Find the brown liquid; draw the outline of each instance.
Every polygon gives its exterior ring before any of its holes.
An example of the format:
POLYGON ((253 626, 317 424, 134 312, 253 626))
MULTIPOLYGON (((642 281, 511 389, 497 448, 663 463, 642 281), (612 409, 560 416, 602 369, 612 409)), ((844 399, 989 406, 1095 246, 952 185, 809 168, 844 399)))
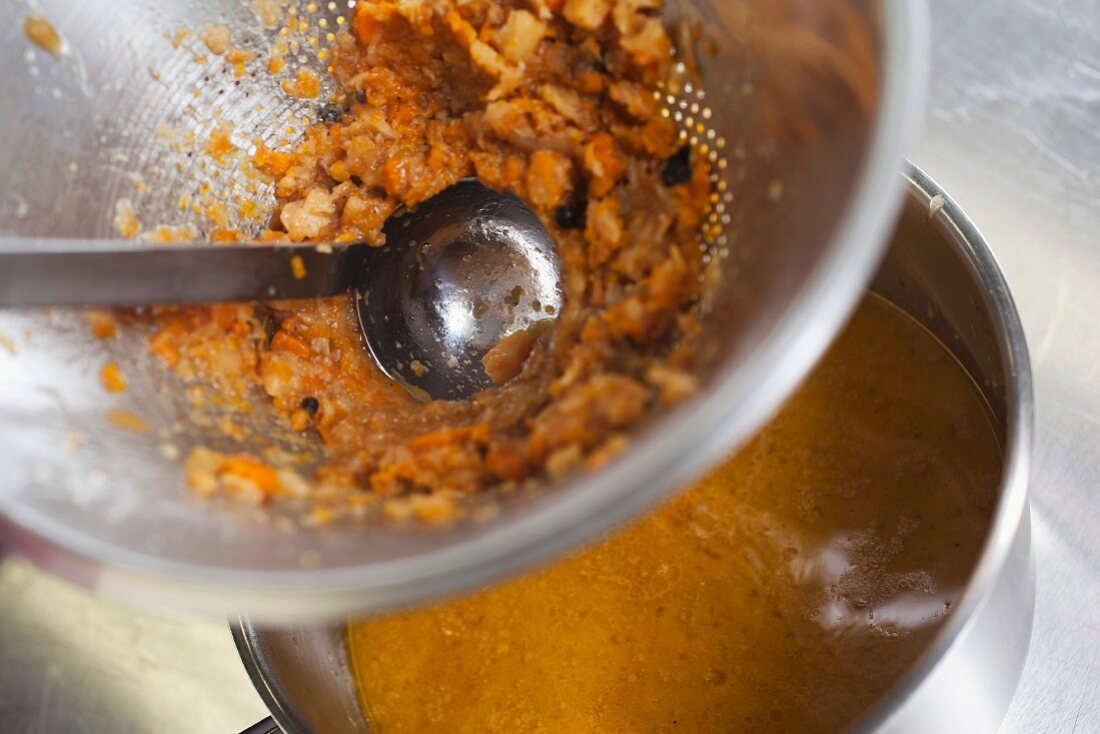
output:
POLYGON ((609 732, 833 731, 849 724, 899 679, 941 625, 968 579, 987 530, 1000 473, 1001 453, 985 405, 966 374, 940 344, 896 308, 869 296, 822 364, 776 418, 751 443, 706 478, 634 526, 565 561, 507 585, 431 608, 350 625, 349 644, 364 707, 379 734, 446 732, 609 732))

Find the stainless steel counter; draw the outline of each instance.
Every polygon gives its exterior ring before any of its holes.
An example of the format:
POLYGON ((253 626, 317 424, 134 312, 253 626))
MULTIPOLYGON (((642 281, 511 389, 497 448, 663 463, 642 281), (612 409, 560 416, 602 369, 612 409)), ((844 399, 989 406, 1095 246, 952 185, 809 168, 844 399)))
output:
POLYGON ((0 732, 7 734, 234 734, 267 714, 247 678, 225 624, 140 613, 92 598, 81 590, 42 574, 22 561, 7 560, 0 570, 0 732))
MULTIPOLYGON (((1028 666, 1002 731, 1016 734, 1100 732, 1100 590, 1100 310, 1100 19, 1100 0, 933 0, 934 63, 929 120, 913 159, 945 187, 985 232, 1013 287, 1030 340, 1036 374, 1038 429, 1032 496, 1038 591, 1035 632, 1028 666)), ((0 731, 48 734, 76 732, 236 732, 260 718, 264 712, 242 669, 224 625, 138 614, 93 598, 9 560, 0 569, 0 731)))
POLYGON ((1063 734, 1100 731, 1100 478, 1100 98, 1100 0, 933 0, 934 61, 929 122, 913 159, 946 188, 985 233, 1013 289, 1030 342, 1036 376, 1037 444, 1031 485, 1038 592, 1032 648, 1018 692, 1002 730, 1006 732, 1063 734))

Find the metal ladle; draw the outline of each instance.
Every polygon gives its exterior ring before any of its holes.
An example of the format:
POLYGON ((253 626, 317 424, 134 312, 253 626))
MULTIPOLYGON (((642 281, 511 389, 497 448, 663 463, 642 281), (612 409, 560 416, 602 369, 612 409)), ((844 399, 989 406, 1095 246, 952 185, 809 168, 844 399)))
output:
POLYGON ((515 194, 495 191, 472 179, 464 179, 411 210, 400 208, 384 223, 385 246, 313 244, 157 245, 131 241, 0 238, 0 307, 69 306, 128 306, 312 298, 352 292, 365 343, 381 368, 391 377, 435 399, 461 399, 493 383, 481 364, 482 357, 506 336, 557 316, 561 306, 560 267, 551 237, 536 215, 515 194))

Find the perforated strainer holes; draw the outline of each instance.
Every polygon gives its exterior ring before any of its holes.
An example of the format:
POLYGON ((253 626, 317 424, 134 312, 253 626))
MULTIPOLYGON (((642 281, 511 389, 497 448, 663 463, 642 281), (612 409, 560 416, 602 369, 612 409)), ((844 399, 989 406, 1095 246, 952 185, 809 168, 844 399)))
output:
MULTIPOLYGON (((162 115, 171 134, 153 143, 156 153, 139 149, 142 169, 136 169, 133 181, 157 172, 162 177, 165 158, 181 179, 170 201, 148 201, 163 192, 144 192, 134 200, 144 215, 147 203, 155 204, 148 220, 167 219, 175 223, 201 227, 208 236, 214 227, 256 233, 275 204, 271 184, 251 168, 257 140, 270 149, 285 150, 298 145, 308 127, 322 119, 328 104, 344 105, 344 96, 332 76, 332 48, 339 32, 351 29, 355 0, 321 2, 253 0, 219 18, 197 19, 197 27, 165 34, 177 51, 163 67, 149 70, 159 80, 149 98, 150 113, 162 115), (228 50, 216 56, 200 37, 203 23, 225 24, 231 37, 228 50), (220 158, 196 153, 221 129, 233 149, 220 158), (188 89, 188 99, 182 103, 172 89, 188 89)), ((662 115, 676 123, 680 140, 691 147, 693 160, 706 160, 712 188, 698 242, 708 258, 714 252, 724 257, 732 222, 729 207, 733 197, 724 178, 732 167, 726 156, 726 141, 712 126, 717 115, 684 60, 675 62, 670 79, 654 94, 662 106, 662 115)))
POLYGON ((716 118, 714 109, 709 105, 707 93, 692 75, 684 62, 680 61, 673 64, 671 76, 667 82, 659 82, 653 98, 662 104, 661 115, 676 124, 680 141, 689 146, 694 155, 707 161, 711 191, 706 210, 706 221, 698 237, 705 264, 729 257, 730 229, 733 224, 730 208, 733 198, 725 174, 731 167, 726 154, 727 142, 712 126, 716 118))
POLYGON ((117 195, 132 195, 145 224, 156 225, 142 235, 176 238, 210 237, 218 229, 256 235, 275 205, 272 184, 252 164, 259 143, 274 150, 294 148, 328 103, 339 102, 340 90, 331 73, 331 48, 339 31, 349 29, 353 3, 254 0, 226 7, 222 16, 195 19, 184 26, 163 30, 163 47, 145 61, 149 85, 135 127, 140 139, 126 152, 130 168, 125 177, 137 187, 146 180, 157 180, 159 185, 117 195))

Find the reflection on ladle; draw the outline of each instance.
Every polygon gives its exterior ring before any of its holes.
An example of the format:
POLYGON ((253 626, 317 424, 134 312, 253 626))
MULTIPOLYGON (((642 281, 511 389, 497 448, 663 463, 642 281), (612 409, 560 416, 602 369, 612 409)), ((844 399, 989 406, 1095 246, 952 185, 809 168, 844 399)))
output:
POLYGON ((561 308, 560 265, 550 236, 536 215, 513 194, 495 191, 472 179, 464 179, 408 212, 400 208, 384 223, 385 246, 367 250, 362 288, 357 291, 356 306, 366 343, 382 370, 400 382, 435 399, 461 399, 495 383, 483 360, 496 346, 519 342, 556 317, 561 308))

